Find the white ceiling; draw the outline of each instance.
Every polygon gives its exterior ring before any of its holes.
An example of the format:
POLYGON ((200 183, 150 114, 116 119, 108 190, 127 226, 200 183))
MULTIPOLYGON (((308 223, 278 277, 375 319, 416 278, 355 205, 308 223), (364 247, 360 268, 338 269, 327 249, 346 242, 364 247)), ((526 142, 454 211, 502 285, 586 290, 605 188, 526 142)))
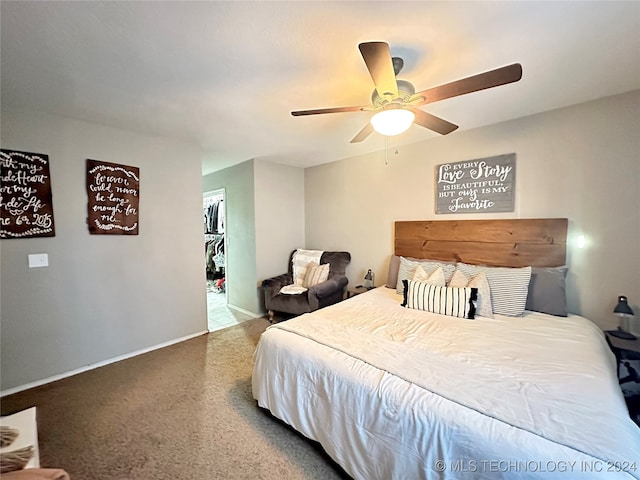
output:
MULTIPOLYGON (((410 81, 421 90, 519 61, 523 67, 522 81, 421 107, 461 127, 456 132, 640 88, 640 1, 499 2, 371 2, 55 2, 1 1, 1 100, 3 106, 48 112, 111 126, 195 142, 207 150, 203 174, 253 158, 265 158, 275 162, 306 167, 384 148, 384 138, 374 133, 360 145, 348 143, 370 117, 366 111, 292 118, 290 110, 368 104, 373 85, 357 47, 360 41, 387 40, 393 55, 403 57, 406 65, 399 77, 410 81)), ((397 140, 402 145, 438 136, 425 128, 413 126, 397 140)))

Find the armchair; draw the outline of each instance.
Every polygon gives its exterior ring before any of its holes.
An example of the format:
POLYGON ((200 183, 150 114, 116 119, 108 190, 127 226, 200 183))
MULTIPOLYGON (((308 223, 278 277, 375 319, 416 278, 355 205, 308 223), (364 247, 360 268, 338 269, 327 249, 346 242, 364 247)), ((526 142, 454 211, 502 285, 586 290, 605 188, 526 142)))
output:
POLYGON ((323 282, 309 288, 303 293, 292 295, 280 293, 281 288, 286 285, 294 284, 293 275, 293 260, 295 250, 290 255, 287 273, 264 280, 262 284, 265 300, 265 306, 268 312, 269 320, 273 321, 274 312, 279 312, 297 315, 310 312, 336 303, 342 300, 348 280, 345 274, 346 268, 352 258, 349 252, 323 252, 319 264, 330 264, 328 279, 323 282))

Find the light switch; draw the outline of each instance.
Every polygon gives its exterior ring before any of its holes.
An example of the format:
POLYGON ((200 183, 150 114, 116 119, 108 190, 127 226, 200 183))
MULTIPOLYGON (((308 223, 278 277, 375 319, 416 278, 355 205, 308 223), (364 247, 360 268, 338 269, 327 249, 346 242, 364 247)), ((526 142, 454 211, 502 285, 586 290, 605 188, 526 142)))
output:
POLYGON ((29 254, 28 257, 29 268, 48 267, 48 254, 44 253, 42 254, 29 254))

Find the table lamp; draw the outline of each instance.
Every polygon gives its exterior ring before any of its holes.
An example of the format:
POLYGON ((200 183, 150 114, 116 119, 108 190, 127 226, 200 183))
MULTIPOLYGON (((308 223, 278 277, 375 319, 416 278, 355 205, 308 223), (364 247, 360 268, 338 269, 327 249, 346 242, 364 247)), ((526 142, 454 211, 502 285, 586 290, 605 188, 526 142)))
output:
POLYGON ((631 321, 634 313, 628 304, 626 296, 620 295, 618 298, 618 302, 614 309, 613 313, 620 317, 620 324, 617 330, 609 332, 612 335, 622 339, 634 340, 638 337, 627 331, 630 327, 631 321))
POLYGON ((368 270, 364 278, 364 286, 366 289, 370 289, 374 288, 374 274, 371 269, 368 269, 368 270))

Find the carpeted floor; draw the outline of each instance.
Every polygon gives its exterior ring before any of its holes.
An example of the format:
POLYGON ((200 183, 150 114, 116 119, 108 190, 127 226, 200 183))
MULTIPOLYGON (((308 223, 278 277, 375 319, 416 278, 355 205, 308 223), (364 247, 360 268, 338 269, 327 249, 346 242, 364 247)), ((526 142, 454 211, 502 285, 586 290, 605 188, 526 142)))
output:
POLYGON ((268 320, 259 318, 168 347, 3 398, 0 406, 4 415, 35 405, 37 409, 41 466, 65 468, 73 480, 142 479, 146 480, 253 479, 345 479, 349 477, 323 453, 320 448, 258 408, 251 394, 252 355, 260 335, 268 325, 268 320))

